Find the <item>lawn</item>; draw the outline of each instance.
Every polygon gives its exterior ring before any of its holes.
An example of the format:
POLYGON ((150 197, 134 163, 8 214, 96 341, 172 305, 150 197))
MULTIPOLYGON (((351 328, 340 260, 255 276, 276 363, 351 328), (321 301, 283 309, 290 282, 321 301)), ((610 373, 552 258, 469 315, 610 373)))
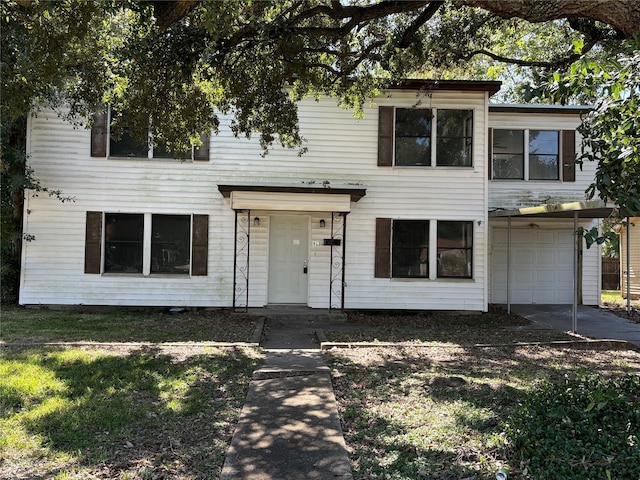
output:
POLYGON ((603 290, 601 293, 601 307, 609 310, 617 315, 630 320, 636 323, 640 323, 640 300, 631 300, 630 305, 631 309, 627 311, 627 300, 623 298, 619 290, 603 290))
MULTIPOLYGON (((497 468, 508 467, 511 479, 640 479, 640 351, 603 345, 559 345, 552 342, 576 339, 564 333, 539 328, 524 319, 497 311, 483 315, 369 314, 350 312, 350 322, 326 332, 329 341, 406 342, 404 346, 355 347, 329 350, 324 354, 330 368, 355 479, 493 480, 497 468)), ((254 319, 217 312, 190 312, 179 315, 143 312, 85 313, 2 308, 3 345, 0 349, 0 478, 41 479, 217 479, 253 373, 261 359, 258 350, 241 347, 218 347, 198 341, 247 341, 253 333, 254 319), (143 344, 98 344, 84 347, 36 346, 28 342, 96 341, 109 339, 143 344), (148 343, 170 340, 189 344, 148 343)))
POLYGON ((0 478, 33 479, 210 479, 219 477, 226 451, 246 396, 251 375, 261 361, 260 352, 253 348, 217 347, 197 342, 250 341, 255 325, 254 318, 225 317, 223 313, 188 313, 177 315, 143 312, 85 313, 2 307, 2 321, 4 346, 0 347, 0 478), (97 344, 89 347, 37 346, 31 342, 105 341, 146 342, 141 344, 97 344), (147 343, 147 342, 196 342, 185 345, 147 343))
POLYGON ((640 353, 631 349, 617 350, 602 346, 554 346, 548 342, 573 338, 556 332, 532 328, 526 320, 502 315, 467 316, 413 315, 392 317, 376 315, 358 315, 348 329, 329 332, 331 339, 378 341, 414 339, 414 345, 403 347, 381 347, 332 349, 325 353, 331 372, 355 479, 494 479, 498 468, 508 467, 511 479, 553 479, 640 478, 640 451, 638 436, 640 420, 640 353), (399 322, 414 333, 410 335, 396 327, 399 322), (494 347, 474 347, 477 343, 501 345, 494 347), (546 342, 541 344, 519 345, 522 341, 546 342))
POLYGON ((0 341, 11 342, 161 342, 250 342, 256 327, 256 317, 229 313, 221 310, 186 311, 182 313, 172 314, 165 310, 135 310, 125 309, 100 312, 84 312, 65 310, 39 309, 30 309, 3 305, 0 317, 0 341))

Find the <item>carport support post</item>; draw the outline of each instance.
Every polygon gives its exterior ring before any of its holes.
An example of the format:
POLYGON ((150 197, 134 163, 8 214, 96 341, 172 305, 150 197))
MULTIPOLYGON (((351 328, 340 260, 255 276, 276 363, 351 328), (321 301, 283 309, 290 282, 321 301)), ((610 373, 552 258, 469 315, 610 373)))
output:
POLYGON ((627 217, 626 228, 626 263, 626 269, 625 273, 626 279, 626 312, 631 312, 630 282, 630 217, 627 217))
POLYGON ((511 256, 511 215, 508 218, 508 226, 507 249, 507 276, 506 280, 507 294, 507 310, 508 314, 511 314, 510 291, 510 280, 511 274, 510 270, 511 256))
POLYGON ((574 210, 573 219, 573 229, 575 238, 574 243, 573 266, 573 293, 572 316, 572 329, 573 333, 577 333, 577 308, 578 286, 578 266, 579 242, 581 242, 582 237, 578 233, 578 212, 574 210))

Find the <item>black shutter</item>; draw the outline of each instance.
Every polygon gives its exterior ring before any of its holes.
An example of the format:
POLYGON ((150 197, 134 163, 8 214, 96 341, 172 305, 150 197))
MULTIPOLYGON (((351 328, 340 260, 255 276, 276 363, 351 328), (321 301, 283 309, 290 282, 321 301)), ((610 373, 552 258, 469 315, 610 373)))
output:
POLYGON ((391 278, 391 228, 392 220, 389 218, 376 218, 375 258, 375 271, 374 276, 377 278, 391 278))
POLYGON ((378 143, 378 166, 392 166, 393 156, 394 117, 394 108, 386 106, 379 106, 379 120, 378 143))
POLYGON ((210 135, 208 134, 201 134, 200 139, 202 142, 202 144, 194 149, 194 161, 209 161, 209 157, 210 135))
POLYGON ((91 130, 91 157, 107 157, 107 125, 108 115, 106 111, 104 112, 93 114, 93 124, 91 130))
POLYGON ((192 252, 192 276, 207 276, 208 248, 208 215, 193 215, 193 229, 192 252))
POLYGON ((102 233, 102 212, 95 212, 87 211, 86 216, 85 256, 84 274, 101 274, 101 255, 102 233))
POLYGON ((562 180, 566 182, 575 182, 576 159, 575 144, 575 130, 562 130, 562 180))

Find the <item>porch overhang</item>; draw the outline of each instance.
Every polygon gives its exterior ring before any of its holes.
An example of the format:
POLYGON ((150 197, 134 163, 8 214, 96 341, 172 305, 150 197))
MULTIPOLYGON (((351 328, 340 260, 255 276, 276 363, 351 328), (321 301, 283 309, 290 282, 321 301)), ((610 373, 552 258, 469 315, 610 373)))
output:
POLYGON ((614 207, 608 206, 603 200, 589 200, 583 201, 555 204, 545 204, 537 206, 512 209, 497 209, 489 212, 489 218, 506 217, 528 217, 565 218, 570 219, 577 215, 580 218, 606 218, 610 216, 614 210, 614 207))
POLYGON ((351 202, 356 202, 366 195, 366 189, 352 186, 316 185, 317 184, 302 185, 238 184, 218 185, 218 189, 223 196, 230 199, 232 210, 261 210, 284 211, 331 212, 347 213, 351 211, 351 202))

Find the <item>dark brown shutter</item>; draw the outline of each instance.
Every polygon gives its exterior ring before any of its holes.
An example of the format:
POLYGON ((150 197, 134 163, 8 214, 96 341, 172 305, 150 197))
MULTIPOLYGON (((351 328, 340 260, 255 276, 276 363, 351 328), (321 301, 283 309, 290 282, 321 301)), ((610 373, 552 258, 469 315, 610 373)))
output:
POLYGON ((104 112, 93 114, 93 124, 91 130, 91 157, 106 157, 107 153, 107 124, 108 116, 106 111, 104 112))
POLYGON ((208 248, 208 215, 193 215, 193 222, 192 259, 192 276, 207 276, 208 248))
POLYGON ((209 156, 210 134, 201 134, 200 139, 202 142, 202 144, 194 149, 194 161, 209 161, 209 156))
POLYGON ((575 182, 576 159, 575 142, 575 130, 562 130, 562 180, 566 182, 575 182))
POLYGON ((374 276, 377 278, 391 278, 391 251, 391 230, 392 220, 389 218, 376 218, 375 260, 375 271, 374 276))
POLYGON ((86 212, 85 258, 84 274, 101 274, 101 254, 102 232, 102 212, 92 212, 86 212))
POLYGON ((492 128, 488 128, 487 142, 488 146, 488 160, 487 164, 488 178, 490 181, 492 178, 492 170, 493 142, 493 130, 492 128))
POLYGON ((379 106, 379 121, 378 144, 378 166, 392 166, 393 154, 394 115, 394 108, 386 106, 379 106))

